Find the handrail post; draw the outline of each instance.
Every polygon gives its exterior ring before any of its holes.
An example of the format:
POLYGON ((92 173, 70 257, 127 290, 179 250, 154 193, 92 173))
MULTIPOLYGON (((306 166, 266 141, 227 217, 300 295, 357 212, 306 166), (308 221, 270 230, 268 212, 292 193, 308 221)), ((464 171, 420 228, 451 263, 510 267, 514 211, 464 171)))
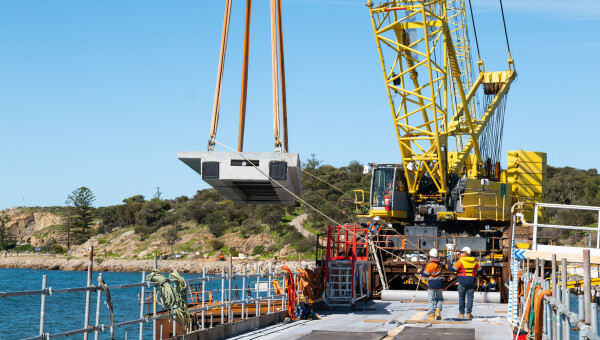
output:
POLYGON ((257 274, 256 292, 256 309, 255 316, 260 316, 260 302, 259 298, 260 294, 260 288, 259 290, 260 285, 260 281, 261 269, 260 262, 257 267, 257 274))
MULTIPOLYGON (((157 317, 157 287, 153 285, 153 317, 157 317)), ((156 340, 157 320, 155 318, 153 321, 153 340, 156 340)), ((157 255, 158 254, 154 253, 154 259, 153 270, 157 272, 158 264, 158 260, 157 255)), ((161 327, 161 331, 160 335, 162 338, 162 324, 161 327)))
POLYGON ((242 286, 242 291, 240 295, 242 298, 243 296, 241 307, 241 318, 242 320, 245 319, 244 310, 245 312, 245 302, 247 298, 246 294, 245 296, 246 284, 246 280, 247 270, 245 265, 243 269, 242 286))
MULTIPOLYGON (((561 267, 562 299, 562 303, 566 306, 567 310, 570 310, 570 297, 567 288, 567 262, 566 258, 561 258, 561 267)), ((570 333, 569 320, 567 315, 563 315, 563 322, 562 320, 563 326, 562 328, 563 332, 563 340, 568 340, 570 337, 570 333)))
MULTIPOLYGON (((141 320, 144 316, 144 312, 145 292, 145 286, 142 285, 141 289, 140 302, 140 318, 141 320)), ((144 324, 140 322, 139 329, 139 340, 143 340, 143 328, 144 324)), ((142 283, 145 283, 145 272, 142 272, 142 283)))
POLYGON ((273 272, 272 269, 272 265, 269 261, 269 265, 268 284, 268 307, 267 314, 270 314, 271 312, 271 307, 272 293, 271 289, 272 285, 272 276, 273 272))
MULTIPOLYGON (((88 260, 87 281, 87 287, 90 287, 91 285, 93 266, 93 256, 94 246, 91 246, 88 256, 88 260)), ((87 328, 89 325, 89 320, 91 297, 91 291, 87 290, 86 293, 86 300, 84 320, 84 328, 87 328)), ((88 332, 84 332, 84 340, 88 340, 88 332)))
POLYGON ((224 298, 225 292, 225 269, 226 268, 222 267, 221 280, 221 324, 225 323, 224 322, 224 310, 225 296, 224 298))
POLYGON ((233 322, 232 317, 232 309, 231 305, 232 299, 232 255, 230 252, 229 257, 228 280, 228 294, 227 313, 227 317, 228 323, 229 323, 233 322))
MULTIPOLYGON (((600 248, 600 232, 597 232, 597 237, 596 248, 600 248)), ((598 210, 598 223, 597 225, 600 229, 600 210, 598 210)))
MULTIPOLYGON (((101 296, 102 292, 99 288, 99 290, 97 290, 97 296, 96 311, 96 315, 95 326, 98 327, 100 324, 101 304, 101 296)), ((99 339, 99 331, 100 330, 96 329, 94 333, 94 339, 97 340, 99 339)), ((99 279, 102 280, 103 275, 101 272, 99 275, 99 279)))
MULTIPOLYGON (((552 292, 552 297, 556 299, 559 291, 557 285, 557 259, 556 254, 552 254, 552 274, 551 278, 552 292)), ((551 324, 553 339, 556 340, 558 339, 558 328, 559 322, 552 323, 551 321, 550 325, 551 324)), ((557 315, 556 311, 551 306, 550 310, 552 314, 551 320, 555 320, 555 316, 557 315)))
MULTIPOLYGON (((40 323, 40 329, 39 334, 41 337, 44 333, 45 323, 46 297, 46 293, 41 294, 41 302, 40 323)), ((42 280, 42 290, 46 291, 47 285, 47 275, 43 275, 42 280)))
MULTIPOLYGON (((204 307, 205 309, 205 293, 206 293, 205 289, 207 281, 203 279, 202 284, 202 301, 201 299, 202 306, 201 319, 202 317, 201 324, 201 328, 204 329, 205 329, 205 312, 204 307)), ((205 279, 206 279, 206 268, 205 266, 203 267, 202 278, 205 279)))
POLYGON ((534 224, 533 237, 533 241, 532 250, 537 250, 537 242, 538 222, 538 216, 539 206, 536 202, 534 210, 534 224))

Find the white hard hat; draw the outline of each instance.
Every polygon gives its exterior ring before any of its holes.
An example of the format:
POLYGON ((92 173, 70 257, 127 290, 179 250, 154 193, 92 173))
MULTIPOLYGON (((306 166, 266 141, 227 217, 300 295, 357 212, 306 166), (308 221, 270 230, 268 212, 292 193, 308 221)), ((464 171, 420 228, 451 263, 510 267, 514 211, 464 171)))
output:
POLYGON ((373 220, 375 221, 379 221, 380 219, 380 217, 379 216, 375 216, 373 220))
POLYGON ((461 252, 465 252, 470 255, 471 254, 471 250, 470 247, 466 247, 462 248, 461 252))
POLYGON ((438 250, 436 248, 432 248, 429 253, 430 257, 435 258, 439 257, 438 256, 438 250))

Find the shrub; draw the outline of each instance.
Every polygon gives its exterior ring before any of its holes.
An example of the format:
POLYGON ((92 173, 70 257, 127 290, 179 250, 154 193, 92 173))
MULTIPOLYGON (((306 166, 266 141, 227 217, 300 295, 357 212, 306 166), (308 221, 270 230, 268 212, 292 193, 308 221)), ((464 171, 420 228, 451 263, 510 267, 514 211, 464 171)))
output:
POLYGON ((308 252, 313 251, 316 243, 316 238, 312 236, 307 237, 309 238, 303 238, 291 244, 299 253, 304 253, 308 252))
POLYGON ((31 252, 35 251, 35 247, 30 244, 24 244, 26 245, 21 245, 14 248, 17 252, 25 252, 29 251, 31 252))
POLYGON ((224 247, 224 243, 217 239, 212 239, 210 243, 211 243, 211 248, 212 246, 213 250, 218 250, 224 247))
POLYGON ((252 255, 264 255, 266 250, 264 246, 265 245, 258 245, 260 246, 256 246, 253 250, 252 255))
POLYGON ((150 227, 146 226, 141 226, 139 225, 134 227, 134 232, 142 236, 146 236, 150 235, 155 232, 161 227, 159 226, 154 226, 150 227))
POLYGON ((231 248, 230 253, 233 257, 238 257, 239 255, 239 251, 235 248, 231 248))
POLYGON ((159 226, 164 225, 163 219, 166 217, 166 212, 170 209, 170 205, 168 201, 157 199, 159 198, 153 198, 153 199, 144 203, 142 207, 137 214, 136 218, 136 222, 139 224, 149 226, 159 226))

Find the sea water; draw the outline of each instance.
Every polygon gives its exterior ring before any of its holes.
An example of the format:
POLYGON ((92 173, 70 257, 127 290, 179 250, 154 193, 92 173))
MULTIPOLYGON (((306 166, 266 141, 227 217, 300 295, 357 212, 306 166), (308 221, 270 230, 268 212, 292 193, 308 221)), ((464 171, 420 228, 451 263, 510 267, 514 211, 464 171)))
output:
MULTIPOLYGON (((0 340, 7 340, 38 336, 40 327, 41 295, 0 298, 0 340)), ((0 292, 35 290, 41 289, 43 275, 47 275, 47 286, 55 289, 81 287, 86 286, 88 272, 36 270, 28 269, 0 269, 0 292)), ((86 293, 81 291, 76 293, 60 293, 46 297, 45 333, 54 334, 84 328, 84 322, 86 293)), ((140 313, 139 295, 142 290, 138 288, 112 289, 110 293, 113 305, 114 317, 114 323, 139 319, 140 313)), ((142 273, 128 272, 103 272, 103 278, 108 286, 136 283, 142 282, 142 273)), ((129 339, 139 339, 139 324, 115 328, 115 339, 124 339, 127 331, 129 339)), ((100 339, 110 339, 108 310, 104 294, 102 294, 100 323, 106 325, 105 333, 100 332, 100 339)), ((221 280, 215 280, 208 283, 205 289, 213 291, 213 298, 216 302, 220 299, 221 280)), ((92 291, 90 307, 90 324, 95 326, 97 293, 92 291)), ((152 322, 144 323, 144 339, 152 339, 152 322)), ((232 280, 232 288, 242 288, 242 279, 232 280)), ((186 279, 199 278, 202 274, 181 274, 186 279)), ((92 284, 97 286, 98 272, 93 272, 92 284)), ((84 335, 80 334, 69 337, 67 339, 82 339, 84 335)), ((95 333, 90 333, 89 339, 93 339, 95 333)), ((228 288, 228 281, 225 281, 225 288, 228 288)), ((144 313, 148 312, 145 306, 144 313)), ((169 273, 163 273, 166 277, 169 273)))

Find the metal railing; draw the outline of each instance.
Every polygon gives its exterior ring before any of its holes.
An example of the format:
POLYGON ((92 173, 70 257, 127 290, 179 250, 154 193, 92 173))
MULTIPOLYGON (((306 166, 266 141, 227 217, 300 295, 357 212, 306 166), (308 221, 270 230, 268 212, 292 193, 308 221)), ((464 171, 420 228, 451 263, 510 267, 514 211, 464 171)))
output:
POLYGON ((539 228, 549 228, 571 230, 587 231, 592 232, 597 232, 596 244, 596 248, 600 248, 600 207, 587 206, 571 205, 566 205, 546 203, 536 203, 534 207, 533 236, 533 250, 537 250, 537 236, 539 228), (563 226, 565 225, 555 225, 539 223, 539 208, 567 209, 571 209, 589 211, 594 211, 598 212, 598 227, 563 226))
MULTIPOLYGON (((197 302, 189 309, 189 313, 201 313, 197 326, 202 330, 207 328, 206 312, 219 308, 221 312, 220 324, 233 322, 233 306, 241 305, 242 314, 241 319, 249 318, 249 305, 255 304, 255 316, 260 316, 262 312, 261 302, 267 301, 266 314, 276 313, 276 303, 282 311, 288 299, 285 288, 282 294, 275 294, 272 283, 277 278, 282 278, 288 275, 286 272, 276 273, 269 264, 268 272, 262 272, 259 263, 256 274, 247 274, 245 267, 242 273, 232 273, 232 266, 230 261, 228 274, 223 267, 220 276, 207 276, 205 267, 201 277, 184 280, 186 284, 201 283, 202 293, 196 296, 197 302), (206 283, 220 281, 221 285, 220 301, 209 305, 207 299, 206 283), (249 282, 255 283, 254 289, 249 293, 255 295, 240 294, 240 298, 234 298, 236 289, 231 287, 234 279, 242 279, 242 290, 249 282), (268 288, 264 289, 265 282, 268 288)), ((109 325, 100 323, 103 289, 99 287, 91 285, 89 279, 87 287, 81 287, 54 289, 47 284, 47 275, 42 276, 42 288, 38 290, 0 292, 0 298, 15 298, 25 296, 41 296, 40 324, 38 336, 30 337, 24 340, 42 340, 65 337, 80 334, 88 335, 93 332, 95 340, 99 339, 99 333, 108 329, 109 325), (47 298, 59 294, 76 292, 97 293, 96 302, 95 321, 94 325, 86 324, 82 328, 51 334, 45 331, 47 298)), ((157 334, 157 321, 170 317, 165 311, 159 312, 156 307, 157 283, 146 281, 144 271, 141 282, 137 283, 108 286, 108 290, 114 290, 140 288, 139 311, 139 318, 112 324, 114 329, 139 323, 139 340, 145 339, 143 325, 152 322, 152 338, 156 340, 157 334), (151 302, 154 308, 151 313, 144 314, 144 305, 149 303, 144 299, 146 290, 151 288, 153 292, 153 298, 151 302)), ((86 300, 85 310, 86 320, 90 320, 88 317, 92 298, 86 300)), ((173 322, 173 334, 176 334, 175 327, 177 323, 173 322)), ((295 281, 299 273, 292 272, 295 281)), ((213 327, 211 316, 209 328, 213 327)), ((97 275, 102 279, 102 273, 97 275)), ((155 257, 155 269, 157 267, 155 257)))
POLYGON ((515 329, 524 330, 528 327, 525 316, 526 306, 531 304, 534 297, 532 290, 536 285, 540 285, 542 290, 542 304, 537 313, 541 313, 542 325, 534 328, 540 330, 542 339, 565 340, 570 340, 572 331, 577 332, 579 339, 600 339, 598 335, 598 303, 591 300, 591 270, 589 250, 583 249, 583 255, 584 283, 582 287, 583 294, 578 295, 578 312, 571 311, 571 297, 574 292, 568 288, 567 278, 574 267, 567 265, 567 259, 563 258, 557 263, 556 254, 552 255, 550 274, 546 273, 547 265, 545 260, 535 259, 535 268, 530 268, 529 261, 523 261, 519 263, 519 269, 522 274, 520 278, 524 293, 519 298, 519 307, 512 321, 515 329))
POLYGON ((498 195, 497 193, 489 192, 478 191, 474 192, 464 193, 459 196, 460 203, 463 208, 471 208, 478 207, 479 215, 479 220, 483 219, 482 211, 487 207, 495 211, 495 221, 506 221, 506 211, 507 207, 506 203, 507 195, 502 198, 502 208, 499 207, 498 195), (469 195, 476 195, 478 199, 478 203, 474 204, 464 205, 465 196, 469 195), (482 203, 482 194, 484 199, 491 198, 495 200, 495 204, 486 204, 482 203), (502 213, 500 217, 498 212, 500 209, 502 213))

